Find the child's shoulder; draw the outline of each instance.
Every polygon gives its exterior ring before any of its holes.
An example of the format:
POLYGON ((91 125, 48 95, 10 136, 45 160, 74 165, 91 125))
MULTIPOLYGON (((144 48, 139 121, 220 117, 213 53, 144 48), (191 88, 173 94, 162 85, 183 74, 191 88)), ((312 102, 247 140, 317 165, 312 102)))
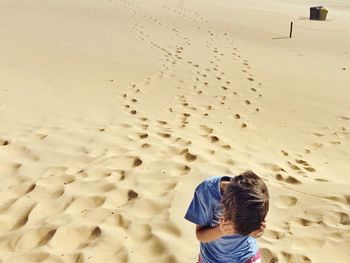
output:
POLYGON ((234 177, 231 175, 221 175, 217 176, 213 176, 205 179, 197 186, 196 191, 202 191, 215 190, 217 189, 220 182, 223 177, 234 177))
POLYGON ((197 186, 204 186, 212 184, 219 180, 221 180, 219 179, 223 176, 212 176, 210 177, 205 179, 197 186))
POLYGON ((219 182, 222 178, 231 177, 231 178, 235 176, 231 175, 216 175, 218 176, 214 176, 204 179, 200 184, 200 185, 203 184, 211 184, 219 182))

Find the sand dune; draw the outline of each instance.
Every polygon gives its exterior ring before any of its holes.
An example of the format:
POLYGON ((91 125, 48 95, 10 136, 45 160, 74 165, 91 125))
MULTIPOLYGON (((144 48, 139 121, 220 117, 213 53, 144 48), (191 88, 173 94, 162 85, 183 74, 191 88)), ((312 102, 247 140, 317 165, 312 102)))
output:
POLYGON ((307 20, 308 8, 316 3, 312 1, 269 0, 266 4, 259 1, 148 1, 144 0, 80 1, 5 1, 0 3, 0 59, 0 262, 196 262, 199 247, 194 234, 194 226, 183 219, 195 187, 202 179, 219 174, 236 174, 249 168, 261 175, 267 183, 271 194, 271 205, 265 235, 259 239, 264 262, 284 262, 293 263, 348 262, 350 242, 350 208, 349 175, 350 140, 349 43, 350 5, 345 1, 323 1, 329 9, 329 19, 325 22, 307 20), (295 24, 293 39, 288 38, 290 20, 295 24))

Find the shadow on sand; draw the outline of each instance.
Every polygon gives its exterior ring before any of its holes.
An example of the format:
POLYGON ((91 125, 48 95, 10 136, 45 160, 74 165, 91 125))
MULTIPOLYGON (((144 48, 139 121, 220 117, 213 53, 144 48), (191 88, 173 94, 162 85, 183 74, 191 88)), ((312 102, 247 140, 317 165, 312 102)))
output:
POLYGON ((284 37, 279 37, 271 38, 274 40, 286 39, 290 39, 289 38, 288 36, 282 36, 284 37))

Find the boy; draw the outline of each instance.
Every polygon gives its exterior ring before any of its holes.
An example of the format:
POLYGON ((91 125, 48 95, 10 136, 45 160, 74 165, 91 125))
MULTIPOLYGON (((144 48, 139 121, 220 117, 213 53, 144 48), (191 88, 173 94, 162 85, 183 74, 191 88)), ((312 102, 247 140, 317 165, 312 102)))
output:
POLYGON ((226 176, 218 176, 210 178, 204 181, 196 188, 193 199, 186 213, 185 218, 191 222, 196 224, 196 236, 200 243, 200 248, 199 263, 261 263, 261 257, 255 237, 261 237, 266 226, 265 218, 269 208, 269 195, 267 187, 261 178, 251 171, 248 171, 234 177, 226 176))

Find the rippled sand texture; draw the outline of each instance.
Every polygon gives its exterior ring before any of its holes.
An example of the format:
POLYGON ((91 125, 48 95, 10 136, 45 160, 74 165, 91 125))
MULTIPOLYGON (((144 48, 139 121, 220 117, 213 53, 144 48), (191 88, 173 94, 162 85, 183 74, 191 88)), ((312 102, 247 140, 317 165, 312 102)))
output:
POLYGON ((3 0, 0 7, 0 262, 121 262, 195 263, 198 253, 198 243, 195 238, 193 225, 182 219, 196 186, 202 179, 219 174, 235 174, 250 169, 261 175, 268 184, 271 195, 271 205, 265 235, 259 239, 264 262, 313 263, 329 262, 346 263, 350 257, 350 183, 349 179, 350 141, 350 53, 350 4, 345 1, 324 1, 329 10, 329 21, 308 21, 308 10, 313 1, 284 1, 189 0, 163 1, 157 0, 17 1, 3 0), (293 39, 288 38, 290 21, 294 21, 293 39))

